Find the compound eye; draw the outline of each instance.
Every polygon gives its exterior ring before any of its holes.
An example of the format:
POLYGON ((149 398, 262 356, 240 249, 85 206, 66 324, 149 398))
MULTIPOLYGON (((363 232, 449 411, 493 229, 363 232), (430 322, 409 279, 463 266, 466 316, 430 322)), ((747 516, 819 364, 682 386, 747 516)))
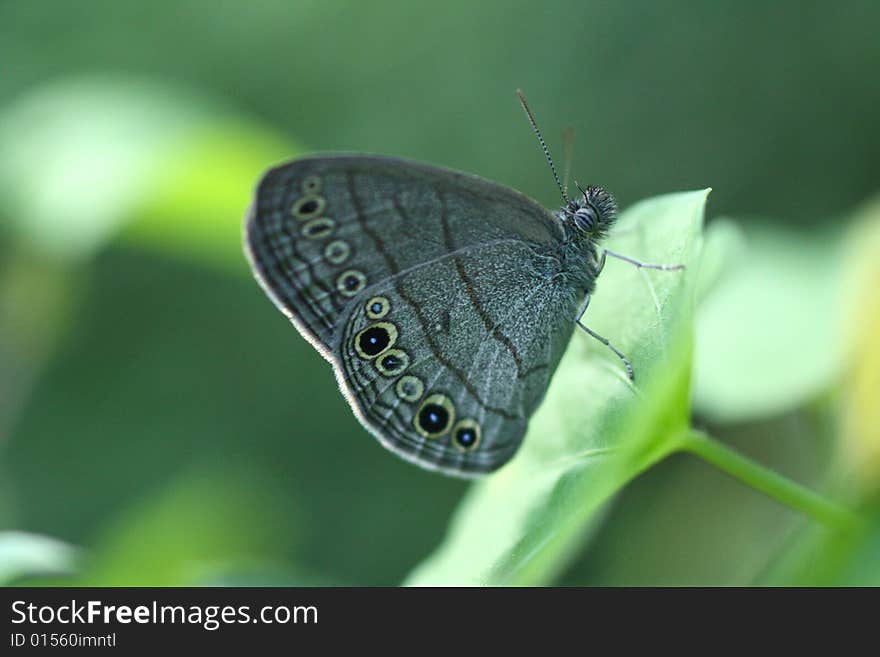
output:
POLYGON ((575 222, 578 228, 585 231, 588 231, 592 229, 595 223, 595 216, 593 212, 590 208, 581 208, 574 214, 575 222))

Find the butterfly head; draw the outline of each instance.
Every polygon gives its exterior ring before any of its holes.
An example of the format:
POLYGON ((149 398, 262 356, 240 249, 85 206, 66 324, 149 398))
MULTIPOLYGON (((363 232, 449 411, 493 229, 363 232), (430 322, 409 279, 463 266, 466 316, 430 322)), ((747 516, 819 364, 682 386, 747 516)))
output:
POLYGON ((582 195, 569 200, 562 209, 562 217, 566 227, 573 235, 587 237, 593 240, 601 239, 607 234, 617 217, 617 208, 613 197, 601 187, 595 186, 589 186, 585 189, 578 187, 582 195))

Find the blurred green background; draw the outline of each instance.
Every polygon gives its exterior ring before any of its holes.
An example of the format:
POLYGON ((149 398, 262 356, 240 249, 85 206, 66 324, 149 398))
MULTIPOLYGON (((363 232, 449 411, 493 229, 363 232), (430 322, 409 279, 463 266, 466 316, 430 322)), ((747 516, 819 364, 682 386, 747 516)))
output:
MULTIPOLYGON (((357 423, 340 395, 329 367, 267 301, 251 278, 240 248, 240 222, 258 176, 269 165, 304 152, 338 150, 392 154, 461 169, 510 185, 552 207, 558 204, 556 189, 513 92, 524 88, 558 160, 563 128, 575 127, 574 176, 609 188, 624 207, 653 194, 712 186, 708 217, 733 216, 749 238, 729 277, 747 282, 712 299, 698 322, 696 423, 766 465, 815 488, 846 477, 841 445, 848 435, 866 436, 855 460, 880 443, 880 423, 865 422, 840 381, 850 327, 863 304, 846 301, 848 233, 874 216, 862 204, 880 189, 880 4, 869 2, 467 2, 425 3, 324 1, 243 3, 165 0, 152 3, 89 2, 0 3, 0 528, 10 531, 0 549, 0 574, 13 580, 97 584, 397 584, 438 545, 467 484, 423 472, 386 453, 357 423), (771 351, 754 357, 766 370, 726 373, 752 364, 716 362, 712 356, 745 342, 759 343, 769 330, 771 351), (802 390, 776 395, 775 371, 809 370, 802 390)), ((568 584, 759 584, 806 539, 803 518, 687 456, 663 462, 623 491, 559 583, 568 584)), ((858 398, 880 399, 869 373, 858 398)))

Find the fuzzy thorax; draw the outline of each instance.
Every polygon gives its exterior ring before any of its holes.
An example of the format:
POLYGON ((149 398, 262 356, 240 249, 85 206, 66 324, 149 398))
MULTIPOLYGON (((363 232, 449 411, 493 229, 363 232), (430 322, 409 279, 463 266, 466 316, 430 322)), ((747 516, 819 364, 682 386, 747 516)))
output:
POLYGON ((565 230, 565 237, 557 252, 558 263, 562 277, 568 281, 568 285, 580 295, 593 293, 598 272, 598 244, 606 237, 617 217, 616 203, 611 195, 601 187, 591 186, 581 190, 581 196, 566 203, 557 214, 565 230))

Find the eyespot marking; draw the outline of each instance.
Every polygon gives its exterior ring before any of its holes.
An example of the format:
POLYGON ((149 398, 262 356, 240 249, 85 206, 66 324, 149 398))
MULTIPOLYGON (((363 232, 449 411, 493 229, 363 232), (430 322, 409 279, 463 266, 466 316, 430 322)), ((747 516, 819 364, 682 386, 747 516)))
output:
POLYGON ((437 438, 445 434, 453 424, 455 417, 455 409, 450 399, 443 394, 435 393, 427 397, 422 403, 414 417, 413 424, 419 434, 429 439, 437 438))
POLYGON ((395 390, 398 396, 403 400, 409 402, 415 402, 422 397, 424 386, 420 379, 412 375, 405 375, 396 383, 395 390))
POLYGON ((399 349, 389 349, 377 358, 375 362, 376 367, 381 374, 387 377, 392 377, 396 376, 405 370, 409 365, 409 357, 407 353, 399 349))
POLYGON ((296 200, 291 207, 291 214, 298 219, 303 220, 309 220, 317 217, 322 213, 326 206, 326 200, 321 196, 312 194, 308 194, 301 197, 296 200))
POLYGON ((308 239, 319 239, 330 235, 336 223, 330 218, 322 217, 307 221, 303 226, 301 231, 302 235, 308 239))
POLYGON ((362 272, 355 270, 348 270, 341 273, 337 279, 337 289, 343 296, 352 297, 359 293, 366 285, 366 277, 362 272))
POLYGON ((371 325, 361 330, 354 338, 354 348, 358 355, 363 359, 370 360, 384 353, 394 345, 398 336, 397 328, 392 324, 388 322, 380 322, 371 325))
POLYGON ((481 438, 481 430, 479 425, 474 419, 461 419, 455 426, 452 431, 452 442, 455 447, 461 451, 468 452, 475 450, 479 445, 481 438))
POLYGON ((337 265, 344 263, 349 257, 351 253, 351 248, 348 243, 342 240, 336 240, 327 244, 324 250, 324 257, 331 263, 337 265))
POLYGON ((322 181, 320 177, 316 175, 310 175, 305 178, 301 186, 303 193, 314 195, 321 191, 322 181))
POLYGON ((368 318, 373 319, 380 319, 386 316, 390 310, 390 301, 385 297, 378 296, 370 299, 365 305, 365 313, 368 318))

